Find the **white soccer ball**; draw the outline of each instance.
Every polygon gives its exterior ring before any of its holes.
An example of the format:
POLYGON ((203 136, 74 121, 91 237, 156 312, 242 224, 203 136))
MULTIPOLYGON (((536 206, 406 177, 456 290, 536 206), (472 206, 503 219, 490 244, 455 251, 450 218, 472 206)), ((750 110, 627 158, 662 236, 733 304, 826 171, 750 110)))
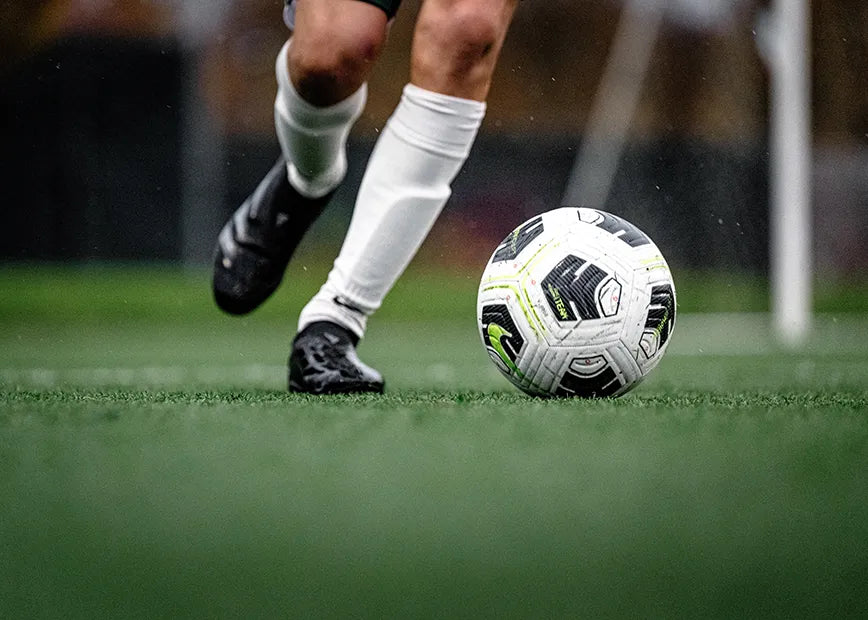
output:
POLYGON ((478 294, 477 319, 484 346, 498 369, 523 392, 537 396, 615 397, 632 389, 658 364, 669 343, 676 319, 675 289, 670 270, 657 246, 638 228, 621 218, 596 209, 563 207, 532 218, 513 231, 496 249, 483 272, 478 294))

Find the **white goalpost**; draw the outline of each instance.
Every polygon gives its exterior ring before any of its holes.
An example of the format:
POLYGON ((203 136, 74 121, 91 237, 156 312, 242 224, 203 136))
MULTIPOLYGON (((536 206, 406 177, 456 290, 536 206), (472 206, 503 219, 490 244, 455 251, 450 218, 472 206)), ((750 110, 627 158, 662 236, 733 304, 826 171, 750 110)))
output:
POLYGON ((812 319, 812 251, 811 164, 812 158, 810 118, 810 0, 777 0, 763 21, 757 40, 769 68, 770 78, 770 249, 771 305, 774 329, 780 344, 792 347, 804 344, 809 333, 812 319))

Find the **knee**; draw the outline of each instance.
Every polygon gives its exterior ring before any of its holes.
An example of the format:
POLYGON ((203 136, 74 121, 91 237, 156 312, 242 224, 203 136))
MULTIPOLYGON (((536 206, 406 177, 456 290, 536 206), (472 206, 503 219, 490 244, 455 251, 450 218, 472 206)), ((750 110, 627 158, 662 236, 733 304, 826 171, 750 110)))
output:
POLYGON ((357 90, 367 79, 385 41, 385 30, 374 28, 345 29, 330 27, 318 32, 306 32, 301 36, 294 36, 288 57, 290 75, 296 88, 304 99, 315 105, 330 105, 342 100, 357 90))
POLYGON ((479 99, 484 97, 517 0, 426 0, 421 11, 414 38, 412 69, 413 78, 416 83, 448 94, 479 99))
POLYGON ((466 69, 484 61, 493 51, 504 34, 505 24, 501 16, 489 3, 476 0, 430 0, 427 4, 431 9, 423 12, 417 25, 417 51, 423 54, 427 53, 438 57, 454 70, 466 69))

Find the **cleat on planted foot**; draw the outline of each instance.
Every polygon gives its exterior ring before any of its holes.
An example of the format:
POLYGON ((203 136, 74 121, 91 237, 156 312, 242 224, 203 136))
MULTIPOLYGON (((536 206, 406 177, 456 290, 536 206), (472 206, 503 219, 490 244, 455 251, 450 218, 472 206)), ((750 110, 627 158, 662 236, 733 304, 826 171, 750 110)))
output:
POLYGON ((246 314, 261 305, 278 287, 291 257, 303 236, 325 207, 334 192, 315 199, 304 197, 295 190, 288 181, 285 159, 280 158, 251 195, 237 210, 219 233, 213 268, 213 291, 216 304, 229 314, 246 314))
POLYGON ((288 366, 288 382, 290 391, 317 394, 329 394, 370 392, 383 393, 384 381, 380 373, 362 362, 358 357, 355 348, 358 340, 355 335, 339 325, 328 322, 316 322, 307 326, 294 339, 288 366))

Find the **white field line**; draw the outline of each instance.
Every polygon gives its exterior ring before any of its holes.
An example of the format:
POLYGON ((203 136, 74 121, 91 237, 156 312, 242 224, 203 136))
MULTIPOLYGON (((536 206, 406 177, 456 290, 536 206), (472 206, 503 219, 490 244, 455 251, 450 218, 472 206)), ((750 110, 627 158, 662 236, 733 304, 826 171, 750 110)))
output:
MULTIPOLYGON (((287 367, 283 365, 267 365, 252 364, 233 366, 196 366, 100 367, 56 368, 0 368, 0 385, 46 387, 68 384, 79 385, 108 385, 133 387, 208 385, 248 388, 252 386, 270 388, 283 388, 286 380, 287 367)), ((462 375, 458 366, 443 362, 427 364, 414 373, 430 382, 435 382, 447 385, 454 383, 462 375)), ((483 360, 480 370, 495 376, 497 371, 483 360)))
POLYGON ((175 384, 180 385, 193 383, 238 385, 248 387, 252 384, 265 385, 276 385, 285 382, 286 366, 251 364, 232 366, 175 366, 63 368, 0 368, 0 383, 13 384, 20 383, 39 386, 50 386, 66 383, 100 384, 134 386, 145 386, 175 384))
MULTIPOLYGON (((772 315, 767 313, 704 313, 700 314, 686 314, 679 316, 667 355, 762 355, 776 353, 781 351, 774 329, 772 315)), ((790 350, 796 353, 803 352, 807 355, 844 353, 863 353, 868 347, 868 316, 854 315, 828 315, 818 315, 804 348, 790 350)))
MULTIPOLYGON (((0 367, 0 385, 54 386, 66 383, 79 384, 139 386, 184 385, 196 384, 247 387, 256 386, 282 389, 286 375, 286 366, 273 364, 199 365, 186 365, 102 367, 0 367)), ((710 313, 679 315, 666 357, 745 356, 777 354, 780 350, 774 336, 771 316, 766 313, 710 313)), ((856 315, 818 315, 809 345, 804 350, 805 355, 862 354, 868 349, 868 317, 856 315)), ((459 365, 444 359, 414 370, 429 379, 448 384, 459 379, 468 362, 464 358, 459 365)), ((480 371, 490 370, 479 347, 480 371)))

